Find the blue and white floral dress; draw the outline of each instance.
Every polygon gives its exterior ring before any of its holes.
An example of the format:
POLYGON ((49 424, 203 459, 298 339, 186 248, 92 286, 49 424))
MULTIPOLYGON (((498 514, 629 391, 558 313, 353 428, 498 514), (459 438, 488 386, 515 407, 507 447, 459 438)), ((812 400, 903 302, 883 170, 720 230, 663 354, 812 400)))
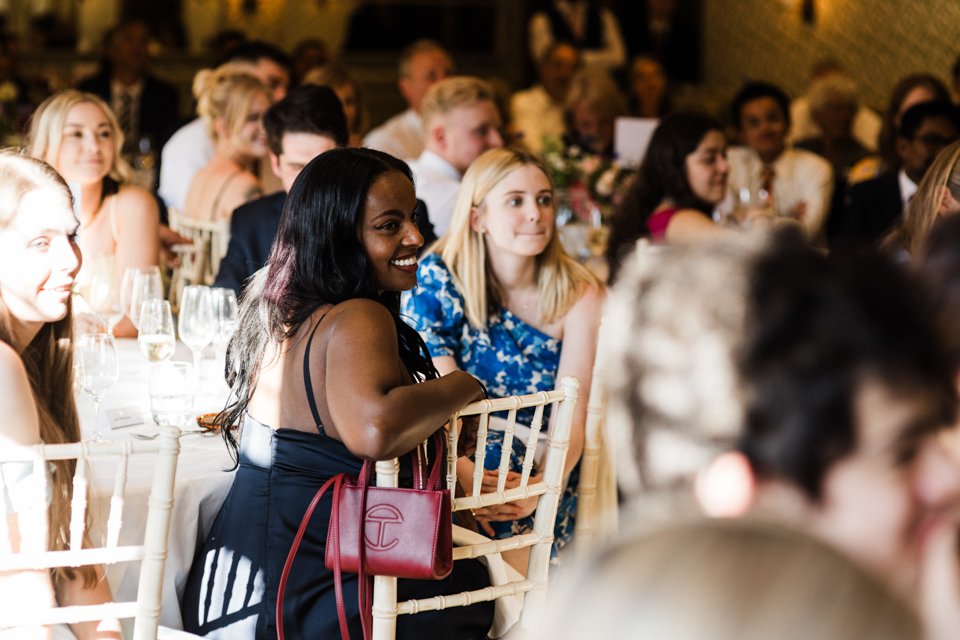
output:
MULTIPOLYGON (((562 341, 547 335, 524 321, 505 308, 491 318, 486 328, 476 328, 467 321, 463 296, 454 283, 451 273, 438 254, 431 253, 420 258, 417 288, 403 295, 402 312, 422 336, 432 357, 453 356, 459 368, 470 373, 484 383, 491 397, 534 393, 555 388, 562 341)), ((568 542, 573 533, 576 507, 579 470, 579 464, 572 472, 559 505, 555 530, 554 553, 568 542)), ((498 538, 532 530, 532 516, 515 521, 491 523, 498 538)), ((489 431, 485 461, 486 468, 496 470, 499 461, 502 443, 502 432, 489 431)), ((526 445, 515 439, 511 459, 511 469, 520 472, 526 445)), ((528 421, 533 417, 530 411, 527 417, 518 412, 518 422, 528 421)))

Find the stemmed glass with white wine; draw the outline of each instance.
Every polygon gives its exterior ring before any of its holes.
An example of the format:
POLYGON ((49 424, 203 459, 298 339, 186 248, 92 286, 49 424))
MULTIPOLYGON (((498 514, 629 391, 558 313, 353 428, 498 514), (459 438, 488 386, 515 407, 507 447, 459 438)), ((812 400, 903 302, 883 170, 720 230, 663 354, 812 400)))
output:
POLYGON ((118 357, 114 340, 111 335, 103 333, 81 335, 75 342, 75 357, 78 362, 78 370, 81 389, 91 397, 94 403, 94 432, 91 439, 95 442, 102 441, 99 416, 100 403, 108 390, 117 382, 119 375, 118 357))
POLYGON ((91 308, 103 321, 111 335, 125 314, 121 304, 121 295, 116 278, 114 260, 112 256, 98 256, 93 259, 91 271, 91 276, 86 296, 87 301, 91 308))
POLYGON ((139 315, 145 301, 163 298, 162 284, 160 274, 159 267, 153 266, 144 268, 129 267, 125 270, 121 284, 121 307, 135 328, 139 328, 139 315))
POLYGON ((194 362, 194 368, 199 379, 200 363, 203 349, 209 345, 214 338, 217 331, 217 326, 213 298, 209 287, 200 285, 192 285, 184 287, 181 297, 179 312, 178 329, 180 338, 192 351, 194 362))
POLYGON ((151 364, 170 359, 175 349, 175 340, 174 327, 170 304, 167 300, 151 299, 143 302, 139 316, 139 325, 138 342, 141 353, 151 364))

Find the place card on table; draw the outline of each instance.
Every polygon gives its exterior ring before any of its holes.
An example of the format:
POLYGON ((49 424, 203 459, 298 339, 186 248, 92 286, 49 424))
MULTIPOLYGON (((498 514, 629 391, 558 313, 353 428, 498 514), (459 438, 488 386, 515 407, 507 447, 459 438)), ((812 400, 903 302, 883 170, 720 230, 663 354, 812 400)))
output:
POLYGON ((105 412, 108 423, 111 430, 120 429, 144 425, 144 415, 141 408, 132 406, 122 407, 109 410, 105 412))

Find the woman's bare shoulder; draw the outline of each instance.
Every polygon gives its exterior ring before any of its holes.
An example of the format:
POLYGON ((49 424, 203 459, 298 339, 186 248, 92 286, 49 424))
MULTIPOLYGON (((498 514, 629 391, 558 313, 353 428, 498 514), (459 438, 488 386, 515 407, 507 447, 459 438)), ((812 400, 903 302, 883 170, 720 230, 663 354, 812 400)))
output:
POLYGON ((156 200, 151 193, 140 187, 132 185, 123 185, 117 193, 118 205, 123 213, 123 217, 134 216, 140 218, 155 219, 159 220, 159 208, 156 200))

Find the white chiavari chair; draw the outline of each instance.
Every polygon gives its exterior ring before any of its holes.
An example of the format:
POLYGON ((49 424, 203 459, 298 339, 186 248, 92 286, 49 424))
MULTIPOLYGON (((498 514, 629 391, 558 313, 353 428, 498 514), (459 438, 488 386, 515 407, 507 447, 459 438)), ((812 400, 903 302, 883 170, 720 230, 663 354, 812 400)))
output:
MULTIPOLYGON (((157 638, 170 517, 173 504, 175 473, 180 448, 178 428, 162 428, 159 438, 152 441, 89 442, 4 448, 0 453, 0 464, 11 462, 32 462, 35 466, 34 475, 48 483, 47 463, 54 460, 76 460, 67 549, 56 551, 47 550, 47 524, 42 525, 44 535, 23 540, 19 553, 0 555, 0 572, 35 571, 55 568, 141 562, 136 601, 48 608, 6 612, 0 622, 0 630, 101 620, 106 618, 133 619, 133 639, 144 640, 157 638), (128 464, 154 464, 144 537, 132 544, 123 536, 125 496, 128 464), (116 468, 107 519, 97 521, 92 517, 88 491, 95 460, 97 473, 106 468, 116 468)), ((0 518, 0 535, 7 535, 5 519, 0 518)))
POLYGON ((172 306, 176 307, 180 292, 185 285, 212 285, 218 273, 220 262, 226 253, 229 241, 229 222, 224 220, 218 221, 199 220, 185 215, 172 207, 169 211, 169 221, 171 229, 193 241, 192 245, 181 246, 177 248, 180 260, 171 277, 169 296, 172 306))
MULTIPOLYGON (((501 552, 530 548, 526 573, 507 570, 508 577, 499 584, 475 591, 456 593, 430 598, 397 602, 397 578, 378 576, 374 577, 373 622, 372 640, 393 640, 396 636, 396 616, 462 606, 525 594, 517 632, 524 633, 532 629, 541 618, 545 603, 551 550, 558 506, 563 487, 563 472, 579 385, 574 377, 562 379, 559 387, 549 392, 484 400, 470 404, 451 416, 448 438, 447 483, 451 488, 456 484, 457 441, 459 436, 458 417, 479 415, 478 443, 472 487, 464 487, 469 495, 452 499, 453 512, 469 510, 538 496, 533 531, 503 539, 492 540, 478 534, 454 536, 460 541, 472 539, 478 542, 453 547, 453 560, 492 556, 499 562, 501 552), (499 476, 497 491, 481 494, 486 441, 490 428, 491 414, 505 414, 503 447, 498 466, 499 476), (513 441, 517 439, 516 414, 521 409, 534 409, 534 414, 526 440, 527 447, 519 487, 505 488, 513 441), (546 449, 540 482, 531 483, 530 479, 538 447, 546 449), (544 410, 549 405, 556 414, 546 440, 542 435, 544 410)), ((377 462, 377 481, 379 486, 398 486, 398 464, 395 460, 377 462)))

